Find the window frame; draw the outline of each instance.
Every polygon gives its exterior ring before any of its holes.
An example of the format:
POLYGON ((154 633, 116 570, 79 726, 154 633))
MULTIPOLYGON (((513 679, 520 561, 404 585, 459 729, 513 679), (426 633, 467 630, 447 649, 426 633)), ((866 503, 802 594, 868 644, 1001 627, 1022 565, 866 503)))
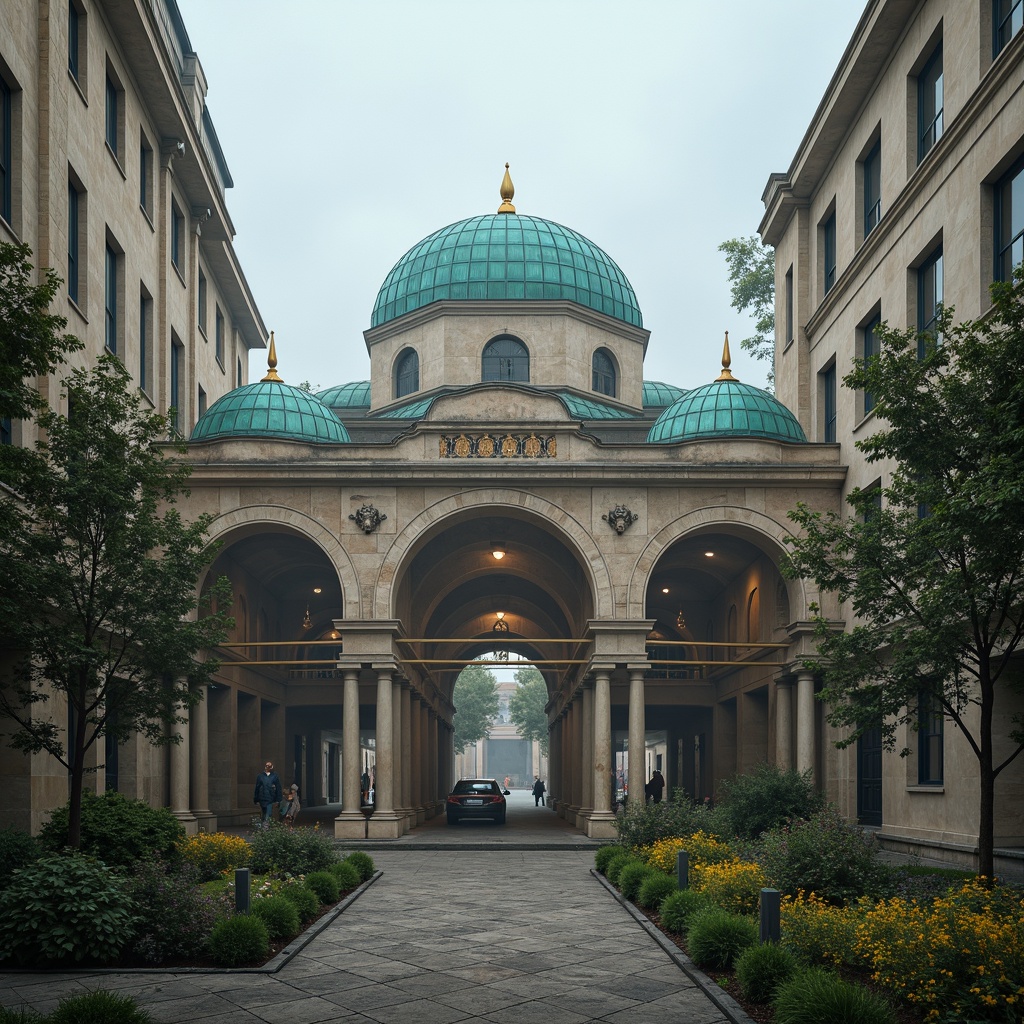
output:
POLYGON ((407 347, 400 352, 395 362, 393 381, 393 398, 398 399, 414 394, 420 390, 419 359, 418 353, 414 348, 407 347))
MULTIPOLYGON (((916 269, 917 287, 917 328, 919 335, 927 334, 934 324, 943 301, 943 248, 941 243, 934 247, 916 269), (926 307, 931 290, 931 307, 926 318, 926 307)), ((926 350, 925 338, 918 338, 918 358, 924 358, 926 350)), ((936 341, 941 344, 941 334, 936 334, 936 341)))
POLYGON ((168 411, 173 429, 180 432, 183 410, 180 406, 182 377, 182 366, 184 354, 184 345, 172 330, 170 343, 168 385, 168 411))
POLYGON ((944 92, 943 43, 941 37, 926 60, 917 76, 917 159, 918 165, 935 146, 942 137, 944 130, 944 92))
POLYGON ((501 334, 489 340, 485 345, 481 353, 481 381, 499 383, 530 383, 530 352, 528 346, 518 337, 508 334, 501 334), (515 345, 518 350, 507 354, 497 353, 490 356, 491 351, 499 349, 503 345, 511 349, 515 345), (503 372, 502 361, 507 363, 507 372, 503 372), (525 376, 518 375, 525 369, 525 376))
POLYGON ((994 279, 998 281, 1012 282, 1014 269, 1024 261, 1024 156, 1021 156, 1011 167, 994 185, 994 215, 993 219, 994 231, 994 279), (1013 187, 1017 183, 1019 190, 1020 208, 1017 212, 1020 218, 1020 228, 1005 241, 1007 205, 1009 207, 1010 220, 1009 231, 1013 230, 1012 218, 1014 214, 1013 187), (1014 262, 1013 251, 1015 244, 1020 252, 1020 257, 1014 262), (1010 202, 1006 204, 1008 195, 1010 202))
POLYGON ((995 59, 1024 26, 1024 0, 993 0, 993 59, 995 59), (1004 3, 1009 5, 1006 15, 1001 13, 1004 3), (1011 25, 1008 33, 1003 31, 1008 21, 1011 25), (1013 28, 1013 19, 1018 23, 1013 28))
POLYGON ((616 363, 612 354, 606 347, 600 347, 594 351, 592 358, 592 392, 615 399, 617 395, 618 374, 616 363), (603 360, 606 364, 603 368, 598 367, 598 360, 603 360))
POLYGON ((108 61, 105 78, 104 139, 106 145, 120 167, 124 146, 124 91, 108 61))
MULTIPOLYGON (((862 334, 861 355, 864 362, 879 354, 879 347, 874 331, 881 323, 881 315, 880 310, 867 320, 861 329, 862 334)), ((872 412, 875 406, 874 396, 871 392, 862 391, 863 412, 865 416, 872 412)))
POLYGON ((105 347, 108 352, 114 355, 118 355, 119 324, 118 319, 118 267, 119 257, 108 240, 105 245, 105 272, 104 305, 105 331, 104 335, 105 347))
POLYGON ((201 265, 198 267, 197 282, 197 320, 198 326, 205 337, 207 330, 208 282, 201 265))
POLYGON ((139 193, 139 201, 140 207, 148 219, 152 222, 153 195, 154 185, 153 171, 154 167, 154 152, 144 133, 140 133, 140 151, 139 172, 140 176, 139 193))
POLYGON ((0 218, 13 226, 13 190, 12 186, 13 172, 13 90, 5 79, 0 74, 0 218))
POLYGON ((836 213, 834 207, 831 212, 822 223, 823 273, 823 295, 827 295, 835 285, 838 276, 837 267, 837 234, 836 213))
POLYGON ((944 724, 945 718, 940 702, 934 693, 926 689, 919 692, 916 716, 917 748, 918 759, 917 786, 940 787, 944 785, 944 724))
POLYGON ((820 371, 820 376, 822 384, 822 437, 823 443, 837 443, 837 417, 838 393, 837 366, 834 358, 830 364, 820 371))
POLYGON ((793 265, 791 264, 785 275, 784 284, 784 343, 787 347, 794 339, 794 294, 793 265))
POLYGON ((140 289, 139 324, 139 384, 142 391, 148 395, 152 395, 153 345, 153 298, 143 285, 140 289))
POLYGON ((172 266, 182 275, 182 254, 184 230, 184 217, 176 200, 172 195, 171 199, 169 233, 169 253, 172 266))
POLYGON ((877 226, 881 218, 881 138, 879 137, 870 148, 862 161, 863 177, 863 236, 865 240, 877 226))
POLYGON ((67 268, 66 287, 69 299, 84 313, 87 297, 87 277, 84 272, 87 240, 87 192, 69 167, 68 181, 67 268))
POLYGON ((225 319, 219 303, 215 303, 215 358, 223 370, 224 364, 225 319))

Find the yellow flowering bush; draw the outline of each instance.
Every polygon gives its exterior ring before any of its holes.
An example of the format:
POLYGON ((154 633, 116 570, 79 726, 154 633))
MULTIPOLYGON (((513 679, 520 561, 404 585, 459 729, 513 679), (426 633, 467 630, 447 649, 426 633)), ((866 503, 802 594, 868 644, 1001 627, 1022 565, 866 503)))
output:
POLYGON ((183 860, 197 868, 204 880, 214 879, 221 873, 249 863, 251 853, 249 843, 243 838, 222 833, 209 833, 201 832, 195 835, 188 836, 179 846, 183 860))
POLYGON ((834 966, 859 964, 856 927, 864 913, 859 906, 837 907, 811 894, 798 893, 796 897, 784 896, 781 903, 781 936, 783 944, 807 964, 834 966))
POLYGON ((720 862, 702 864, 694 877, 693 888, 718 906, 732 913, 752 915, 758 912, 760 890, 765 884, 764 874, 757 864, 734 858, 720 862))
POLYGON ((725 861, 733 857, 730 847, 720 839, 703 831, 699 831, 689 836, 663 839, 640 849, 639 854, 646 863, 670 874, 675 872, 678 852, 685 849, 689 856, 689 868, 691 873, 700 869, 703 865, 725 861))
POLYGON ((939 1021, 946 1014, 957 1020, 1009 1022, 1024 1018, 1024 900, 1010 890, 986 887, 983 880, 971 880, 931 903, 897 898, 880 902, 864 915, 856 930, 856 949, 871 970, 874 981, 923 1011, 925 1020, 939 1021))

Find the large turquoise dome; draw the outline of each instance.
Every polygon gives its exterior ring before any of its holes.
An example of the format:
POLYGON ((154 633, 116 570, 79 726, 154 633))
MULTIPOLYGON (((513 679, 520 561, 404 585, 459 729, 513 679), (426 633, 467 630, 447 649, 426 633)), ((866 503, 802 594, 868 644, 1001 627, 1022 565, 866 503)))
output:
POLYGON ((685 394, 662 412, 650 429, 647 440, 654 443, 671 443, 690 440, 730 437, 751 437, 793 442, 806 442, 806 437, 794 415, 775 397, 762 389, 731 379, 714 381, 685 394))
POLYGON ((371 402, 370 395, 371 383, 368 379, 336 386, 317 392, 317 398, 331 409, 369 409, 371 402))
POLYGON ((579 233, 550 220, 508 212, 472 217, 440 229, 412 247, 395 265, 381 286, 370 321, 373 328, 438 300, 569 300, 640 328, 643 319, 631 285, 616 263, 601 249, 579 233))
POLYGON ((313 443, 338 443, 351 441, 344 424, 315 395, 277 380, 261 380, 235 389, 220 398, 201 416, 191 434, 191 442, 227 438, 270 437, 313 443))

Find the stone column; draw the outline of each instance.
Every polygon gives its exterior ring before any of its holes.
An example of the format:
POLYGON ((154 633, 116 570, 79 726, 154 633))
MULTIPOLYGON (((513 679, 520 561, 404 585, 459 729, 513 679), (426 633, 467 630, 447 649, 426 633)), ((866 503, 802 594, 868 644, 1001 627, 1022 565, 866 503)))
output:
POLYGON ((208 702, 210 690, 204 686, 201 693, 203 699, 192 708, 189 715, 190 745, 191 804, 193 815, 197 818, 198 827, 212 833, 217 830, 217 820, 210 809, 209 788, 209 727, 208 702))
POLYGON ((342 811, 335 821, 335 836, 342 839, 366 838, 366 819, 361 810, 361 761, 359 723, 359 695, 358 688, 359 670, 353 667, 345 667, 344 672, 343 695, 343 754, 342 811))
POLYGON ((800 669, 797 673, 796 752, 796 769, 801 773, 811 770, 813 775, 815 764, 815 717, 814 694, 814 676, 812 672, 800 669))
POLYGON ((198 830, 197 820, 190 810, 189 787, 190 763, 190 733, 189 722, 175 724, 170 727, 181 737, 180 743, 170 745, 170 800, 172 813, 183 825, 187 834, 195 834, 198 830))
POLYGON ((409 789, 410 753, 406 742, 409 737, 409 704, 407 698, 408 682, 398 679, 392 679, 393 722, 393 771, 395 780, 393 794, 395 814, 402 819, 401 833, 408 832, 411 826, 409 805, 406 800, 409 789))
POLYGON ((793 765, 793 710, 792 705, 793 687, 791 678, 776 679, 776 763, 779 768, 785 771, 792 769, 793 765))
POLYGON ((406 818, 404 832, 416 825, 416 793, 418 769, 416 743, 416 702, 409 681, 403 681, 399 693, 401 704, 401 783, 402 789, 401 806, 406 818))
POLYGON ((594 693, 593 684, 586 684, 583 689, 581 735, 582 762, 581 815, 588 819, 594 808, 594 693))
POLYGON ((644 802, 646 725, 645 712, 645 673, 643 669, 630 669, 630 680, 628 718, 628 734, 627 803, 634 801, 644 802))
POLYGON ((576 740, 575 726, 577 715, 577 710, 573 701, 566 706, 563 721, 563 759, 565 786, 562 805, 565 813, 563 815, 569 823, 575 824, 575 816, 579 806, 579 798, 577 793, 579 749, 576 740))
POLYGON ((367 837, 374 839, 397 839, 401 833, 401 822, 394 810, 394 800, 395 786, 394 769, 396 761, 395 752, 395 733, 392 669, 378 669, 376 717, 376 740, 375 809, 367 824, 367 837))
POLYGON ((615 815, 612 810, 611 789, 612 755, 610 685, 610 669, 596 669, 593 701, 592 764, 592 778, 593 810, 588 823, 587 834, 593 838, 614 838, 616 834, 614 826, 615 815))
POLYGON ((562 798, 562 772, 560 742, 560 734, 561 720, 557 719, 549 728, 548 743, 548 755, 549 773, 546 797, 547 804, 551 809, 560 806, 562 798))

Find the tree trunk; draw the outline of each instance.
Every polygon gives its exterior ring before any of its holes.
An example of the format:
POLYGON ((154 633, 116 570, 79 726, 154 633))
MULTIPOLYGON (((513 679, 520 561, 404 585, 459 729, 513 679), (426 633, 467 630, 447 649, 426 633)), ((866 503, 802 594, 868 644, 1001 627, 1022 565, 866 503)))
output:
POLYGON ((994 878, 994 797, 995 775, 993 768, 993 743, 992 728, 994 689, 987 679, 983 678, 981 684, 980 724, 979 735, 979 777, 980 799, 978 847, 979 851, 978 873, 990 880, 994 878))
POLYGON ((74 712, 73 729, 69 730, 68 743, 69 750, 70 782, 68 828, 68 846, 76 850, 80 848, 81 840, 81 824, 82 798, 85 768, 85 738, 88 724, 84 713, 86 689, 86 682, 81 682, 78 687, 80 699, 76 705, 73 699, 73 690, 69 689, 68 697, 74 712))

